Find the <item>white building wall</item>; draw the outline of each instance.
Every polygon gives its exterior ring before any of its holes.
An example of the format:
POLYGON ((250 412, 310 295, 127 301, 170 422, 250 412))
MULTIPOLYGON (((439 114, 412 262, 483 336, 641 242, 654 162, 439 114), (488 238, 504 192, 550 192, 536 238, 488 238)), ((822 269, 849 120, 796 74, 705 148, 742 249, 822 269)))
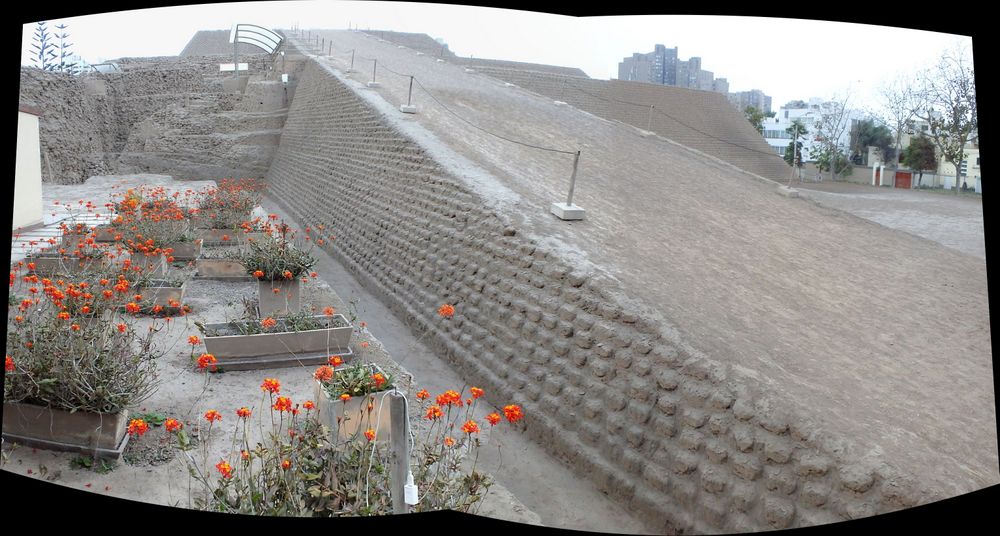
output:
POLYGON ((12 229, 22 228, 42 222, 42 195, 41 164, 39 134, 39 121, 37 116, 19 111, 18 116, 17 143, 13 208, 12 229))

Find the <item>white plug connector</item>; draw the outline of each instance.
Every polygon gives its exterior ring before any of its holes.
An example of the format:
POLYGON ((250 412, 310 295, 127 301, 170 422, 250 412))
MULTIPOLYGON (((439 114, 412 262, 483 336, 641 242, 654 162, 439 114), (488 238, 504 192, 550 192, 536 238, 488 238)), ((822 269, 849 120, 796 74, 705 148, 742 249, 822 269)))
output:
POLYGON ((405 503, 412 506, 418 504, 418 487, 414 484, 412 472, 408 470, 406 483, 404 486, 404 499, 405 503))

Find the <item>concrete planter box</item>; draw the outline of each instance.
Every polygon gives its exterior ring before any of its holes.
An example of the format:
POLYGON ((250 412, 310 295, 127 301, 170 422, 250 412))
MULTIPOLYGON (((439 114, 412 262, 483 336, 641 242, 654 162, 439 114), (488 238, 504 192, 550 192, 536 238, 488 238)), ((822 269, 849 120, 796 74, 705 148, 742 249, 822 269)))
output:
MULTIPOLYGON (((374 430, 380 441, 388 439, 391 427, 391 414, 389 404, 384 403, 380 416, 379 409, 381 397, 385 395, 385 390, 363 396, 353 397, 345 403, 338 398, 331 397, 320 381, 314 381, 314 392, 313 399, 317 405, 317 419, 331 430, 331 440, 335 443, 339 441, 365 439, 364 432, 369 429, 374 430), (366 410, 370 401, 374 408, 370 413, 366 410)), ((375 364, 371 363, 372 374, 384 371, 375 364)))
POLYGON ((53 450, 87 453, 95 453, 103 457, 119 457, 127 442, 128 411, 123 411, 112 414, 105 414, 80 411, 71 413, 67 411, 23 403, 4 402, 3 407, 3 440, 29 446, 53 450))
POLYGON ((171 248, 174 252, 169 256, 173 257, 174 261, 192 261, 196 260, 200 257, 202 248, 202 239, 197 239, 190 242, 181 242, 167 245, 164 249, 171 248))
POLYGON ((111 265, 111 261, 104 255, 93 258, 81 259, 71 255, 63 255, 56 252, 43 252, 36 254, 30 255, 25 258, 25 263, 35 263, 34 273, 43 276, 60 274, 73 275, 89 270, 106 268, 111 265))
MULTIPOLYGON (((228 335, 204 336, 206 351, 216 357, 219 365, 228 370, 240 370, 289 366, 326 364, 330 355, 352 356, 349 345, 353 332, 353 328, 344 316, 339 314, 332 317, 317 315, 311 317, 326 326, 340 325, 340 327, 326 327, 309 331, 266 333, 247 335, 238 334, 228 335)), ((204 329, 224 333, 236 331, 229 323, 207 324, 204 329)))
POLYGON ((258 241, 264 239, 268 233, 258 232, 247 233, 242 229, 204 229, 199 231, 198 237, 202 239, 205 246, 210 246, 233 245, 244 244, 250 241, 258 241), (228 237, 228 240, 223 240, 224 236, 228 237))
POLYGON ((155 280, 149 280, 146 284, 136 288, 137 292, 142 295, 144 301, 149 301, 151 306, 159 305, 165 308, 176 308, 183 304, 183 299, 187 284, 186 280, 180 287, 170 286, 166 286, 167 281, 155 280), (177 305, 170 305, 171 301, 175 301, 177 305))
POLYGON ((300 280, 295 278, 290 280, 258 281, 259 310, 261 318, 279 315, 286 315, 301 311, 300 288, 300 280))
POLYGON ((154 277, 162 277, 166 275, 167 269, 166 257, 162 255, 147 256, 141 253, 133 253, 130 257, 133 269, 136 266, 141 267, 140 273, 154 277))
POLYGON ((109 225, 101 225, 96 228, 95 233, 95 242, 116 242, 115 236, 119 234, 115 228, 109 225))
POLYGON ((196 270, 195 277, 200 278, 214 279, 226 281, 248 281, 252 280, 239 261, 223 258, 199 258, 196 262, 196 270))

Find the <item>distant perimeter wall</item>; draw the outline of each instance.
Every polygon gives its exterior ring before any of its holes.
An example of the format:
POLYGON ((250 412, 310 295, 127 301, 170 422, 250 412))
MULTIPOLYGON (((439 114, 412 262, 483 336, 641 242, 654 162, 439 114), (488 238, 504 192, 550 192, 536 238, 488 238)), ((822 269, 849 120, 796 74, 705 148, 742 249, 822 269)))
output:
POLYGON ((440 355, 445 355, 467 380, 486 389, 493 404, 510 401, 524 405, 526 432, 614 498, 665 531, 732 532, 819 524, 890 511, 931 500, 912 481, 885 465, 841 450, 831 450, 801 423, 788 421, 786 408, 773 407, 730 377, 716 361, 691 355, 660 335, 659 326, 616 303, 598 281, 579 274, 561 258, 521 235, 454 176, 450 174, 335 76, 311 61, 302 70, 276 155, 267 176, 270 194, 303 225, 323 225, 337 237, 324 247, 402 317, 440 355), (456 304, 455 318, 443 320, 434 313, 442 303, 456 304))

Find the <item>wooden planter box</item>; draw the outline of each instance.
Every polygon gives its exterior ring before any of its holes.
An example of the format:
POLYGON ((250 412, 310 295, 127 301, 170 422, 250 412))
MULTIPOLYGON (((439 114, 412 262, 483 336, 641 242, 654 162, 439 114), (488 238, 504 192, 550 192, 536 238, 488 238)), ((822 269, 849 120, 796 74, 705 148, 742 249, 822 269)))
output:
POLYGON ((137 292, 142 295, 144 301, 149 301, 151 307, 158 305, 164 308, 176 308, 183 304, 183 299, 187 284, 186 280, 180 287, 169 286, 165 286, 166 282, 161 280, 149 280, 145 285, 136 288, 137 292), (170 305, 170 301, 175 301, 178 305, 170 305))
POLYGON ((300 288, 300 282, 298 277, 290 280, 258 281, 259 310, 261 318, 284 315, 301 311, 300 288), (278 288, 278 292, 273 291, 278 288))
POLYGON ((239 261, 223 258, 199 258, 196 262, 196 270, 195 277, 200 278, 213 279, 225 281, 249 281, 253 278, 248 275, 242 265, 239 261))
MULTIPOLYGON (((353 397, 345 403, 338 398, 331 397, 320 381, 314 381, 314 394, 313 399, 317 405, 317 419, 331 430, 331 439, 335 444, 339 441, 365 439, 364 432, 369 429, 374 430, 379 441, 388 439, 391 427, 391 415, 389 402, 382 404, 382 411, 379 415, 379 404, 386 391, 382 391, 358 397, 353 397), (374 405, 372 411, 368 413, 367 408, 369 401, 374 405)), ((384 371, 375 364, 371 363, 372 373, 384 371)))
POLYGON ((23 403, 4 402, 3 407, 3 436, 5 441, 43 449, 95 454, 99 456, 115 458, 119 457, 128 441, 127 431, 128 411, 123 411, 113 414, 104 414, 79 411, 72 413, 67 411, 23 403))
MULTIPOLYGON (((307 331, 268 333, 245 335, 240 334, 211 336, 205 335, 204 339, 206 350, 217 358, 218 364, 226 370, 238 370, 326 364, 331 355, 341 355, 346 362, 352 355, 349 345, 353 332, 353 328, 344 316, 338 314, 331 318, 324 315, 316 315, 312 317, 328 326, 338 321, 344 325, 340 327, 330 327, 307 331)), ((229 331, 234 329, 227 323, 205 325, 206 330, 229 331)))
POLYGON ((174 252, 169 256, 173 257, 174 261, 192 261, 196 260, 200 257, 202 248, 202 239, 197 239, 190 242, 181 242, 167 245, 164 249, 171 248, 174 252))
POLYGON ((81 259, 71 255, 64 255, 57 253, 42 252, 25 257, 25 263, 34 263, 35 267, 32 272, 38 275, 47 276, 61 274, 72 275, 93 269, 104 269, 111 265, 110 259, 103 255, 95 258, 81 259))

